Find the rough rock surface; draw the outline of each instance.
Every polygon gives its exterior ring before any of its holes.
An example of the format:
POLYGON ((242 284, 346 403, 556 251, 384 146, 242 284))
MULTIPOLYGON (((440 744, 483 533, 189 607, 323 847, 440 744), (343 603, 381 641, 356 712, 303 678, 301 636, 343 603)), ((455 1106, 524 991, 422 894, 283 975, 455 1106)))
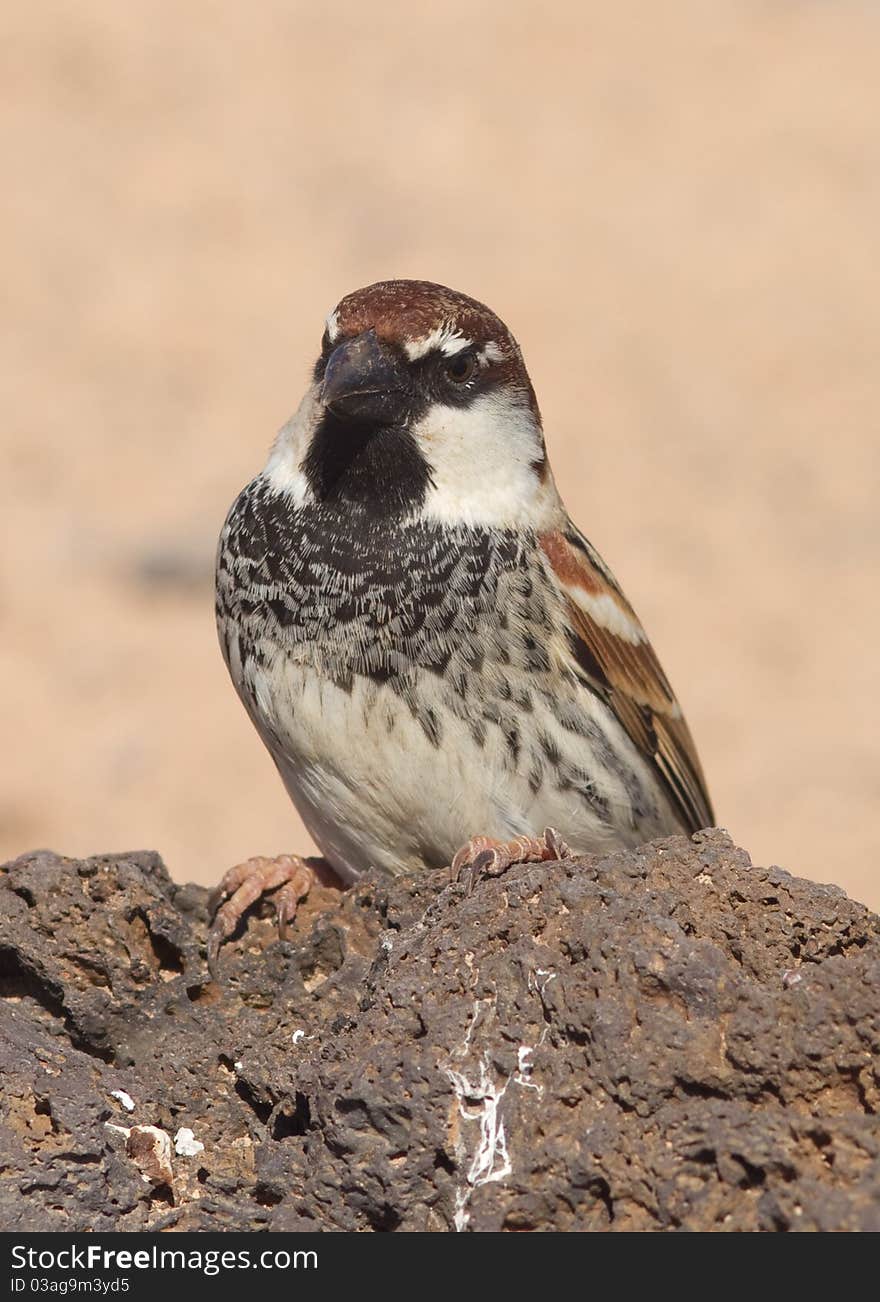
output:
POLYGON ((279 941, 269 918, 254 917, 220 955, 220 980, 211 980, 204 961, 206 893, 174 885, 153 853, 105 856, 78 862, 40 851, 0 869, 0 1225, 1 1229, 502 1230, 880 1230, 880 920, 837 890, 758 867, 718 831, 562 865, 522 866, 467 891, 441 874, 363 884, 344 895, 318 889, 302 909, 290 941, 279 941))

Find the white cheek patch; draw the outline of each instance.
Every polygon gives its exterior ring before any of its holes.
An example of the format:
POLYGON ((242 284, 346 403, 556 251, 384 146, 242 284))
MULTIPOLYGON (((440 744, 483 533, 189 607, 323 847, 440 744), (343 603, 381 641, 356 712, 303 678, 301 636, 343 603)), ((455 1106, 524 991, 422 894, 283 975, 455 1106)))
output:
POLYGON ((335 342, 339 334, 338 311, 339 310, 335 309, 326 316, 325 323, 328 336, 331 343, 335 342))
POLYGON ((278 492, 286 494, 296 507, 314 497, 301 467, 320 415, 317 385, 311 385, 307 391, 295 414, 278 432, 262 475, 278 492))
POLYGON ((534 467, 544 458, 543 438, 529 406, 498 393, 481 396, 464 408, 435 404, 412 429, 415 438, 431 468, 432 482, 419 516, 446 523, 506 527, 524 524, 540 526, 555 516, 559 501, 550 478, 543 484, 534 467))
POLYGON ((447 356, 452 356, 470 346, 473 342, 461 334, 453 324, 446 323, 420 339, 406 342, 404 346, 409 360, 414 361, 427 356, 430 352, 438 351, 447 356))

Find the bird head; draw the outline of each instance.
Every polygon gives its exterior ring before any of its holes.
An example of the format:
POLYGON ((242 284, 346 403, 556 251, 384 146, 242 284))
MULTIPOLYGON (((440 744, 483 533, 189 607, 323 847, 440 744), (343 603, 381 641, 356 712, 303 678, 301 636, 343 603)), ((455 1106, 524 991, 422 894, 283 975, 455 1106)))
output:
POLYGON ((509 527, 538 522, 557 499, 547 464, 538 404, 517 343, 505 324, 489 308, 463 294, 429 282, 392 279, 348 294, 328 316, 310 388, 296 416, 282 432, 266 471, 302 501, 318 501, 344 510, 363 509, 375 515, 432 520, 446 524, 509 527))

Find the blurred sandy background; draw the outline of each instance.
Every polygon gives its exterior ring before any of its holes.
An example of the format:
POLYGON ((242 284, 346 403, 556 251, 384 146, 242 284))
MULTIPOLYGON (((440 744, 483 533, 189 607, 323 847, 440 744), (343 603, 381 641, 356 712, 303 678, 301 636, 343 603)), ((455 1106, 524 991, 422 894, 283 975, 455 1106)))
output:
POLYGON ((612 564, 650 631, 698 739, 720 819, 759 859, 841 885, 880 906, 876 853, 880 742, 877 686, 880 276, 880 7, 866 2, 486 3, 265 3, 90 0, 17 5, 1 11, 3 316, 0 610, 0 856, 43 845, 71 854, 146 847, 160 849, 175 876, 210 881, 243 856, 308 848, 304 833, 226 677, 214 636, 211 577, 215 539, 231 498, 262 464, 271 436, 298 403, 328 309, 348 290, 386 276, 424 277, 452 284, 493 305, 520 337, 540 398, 555 468, 576 519, 612 564))

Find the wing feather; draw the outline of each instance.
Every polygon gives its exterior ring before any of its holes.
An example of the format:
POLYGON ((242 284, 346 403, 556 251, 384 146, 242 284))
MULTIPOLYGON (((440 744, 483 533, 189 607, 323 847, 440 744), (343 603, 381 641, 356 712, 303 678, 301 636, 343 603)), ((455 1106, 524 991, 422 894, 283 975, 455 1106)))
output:
POLYGON ((702 768, 690 733, 672 689, 638 619, 607 567, 586 539, 572 527, 541 533, 539 542, 565 599, 570 622, 569 642, 576 668, 605 699, 610 709, 642 755, 653 768, 668 799, 684 827, 692 832, 713 824, 714 817, 702 768))

